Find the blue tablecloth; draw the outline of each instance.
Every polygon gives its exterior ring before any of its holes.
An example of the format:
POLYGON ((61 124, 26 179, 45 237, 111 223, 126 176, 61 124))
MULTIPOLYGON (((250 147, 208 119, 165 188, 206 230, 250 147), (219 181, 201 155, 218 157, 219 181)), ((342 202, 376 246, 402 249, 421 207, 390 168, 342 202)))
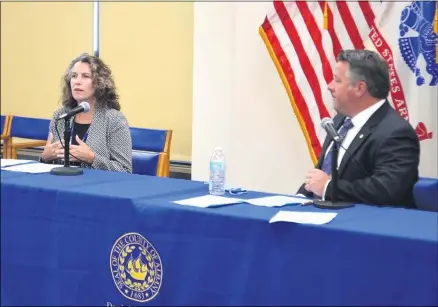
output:
MULTIPOLYGON (((319 226, 288 223, 267 223, 279 209, 242 204, 205 209, 175 205, 172 201, 207 194, 207 185, 200 182, 86 170, 84 175, 77 177, 58 177, 47 174, 29 175, 2 171, 1 202, 1 305, 158 305, 367 305, 438 305, 438 213, 404 209, 380 208, 360 205, 338 211, 339 215, 329 224, 319 226), (145 283, 135 283, 142 278, 145 283)), ((312 207, 287 206, 280 210, 326 211, 312 207)), ((237 197, 248 198, 267 195, 251 192, 237 197)))

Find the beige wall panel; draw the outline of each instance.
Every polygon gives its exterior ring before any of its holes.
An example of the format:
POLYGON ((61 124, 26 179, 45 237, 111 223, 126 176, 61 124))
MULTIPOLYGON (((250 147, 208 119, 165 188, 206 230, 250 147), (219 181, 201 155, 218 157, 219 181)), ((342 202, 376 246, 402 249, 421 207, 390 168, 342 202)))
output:
POLYGON ((147 2, 101 2, 101 16, 100 56, 112 69, 116 85, 118 89, 122 111, 127 116, 130 126, 151 128, 174 129, 171 151, 171 159, 189 161, 191 157, 192 97, 193 53, 193 3, 147 2))
POLYGON ((82 52, 92 52, 93 14, 93 4, 84 2, 2 2, 1 7, 1 113, 36 117, 51 118, 54 111, 59 105, 61 90, 61 78, 70 61, 82 52))

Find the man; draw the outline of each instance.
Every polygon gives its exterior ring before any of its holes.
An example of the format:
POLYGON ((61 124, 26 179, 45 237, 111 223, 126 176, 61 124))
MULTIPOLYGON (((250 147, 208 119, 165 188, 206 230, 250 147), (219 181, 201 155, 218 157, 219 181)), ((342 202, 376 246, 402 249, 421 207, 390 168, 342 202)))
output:
MULTIPOLYGON (((395 111, 386 99, 390 89, 389 74, 387 64, 377 53, 367 50, 344 50, 339 55, 335 70, 334 80, 329 84, 328 88, 332 95, 334 107, 338 114, 334 119, 335 128, 343 139, 338 156, 338 188, 337 201, 341 201, 379 205, 399 206, 414 208, 413 188, 418 178, 418 170, 420 150, 419 140, 412 126, 395 111)), ((312 198, 320 198, 324 200, 331 200, 332 185, 330 176, 331 172, 331 165, 332 143, 331 138, 327 136, 316 168, 308 172, 304 183, 297 193, 312 198)))

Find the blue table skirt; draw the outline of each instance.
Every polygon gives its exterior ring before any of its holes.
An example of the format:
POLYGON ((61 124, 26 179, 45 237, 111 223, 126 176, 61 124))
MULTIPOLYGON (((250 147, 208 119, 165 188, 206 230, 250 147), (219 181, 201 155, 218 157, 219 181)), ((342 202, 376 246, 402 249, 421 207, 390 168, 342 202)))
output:
MULTIPOLYGON (((139 305, 340 305, 437 305, 438 217, 437 213, 403 209, 379 208, 360 205, 339 211, 339 215, 329 224, 317 226, 288 223, 267 223, 280 208, 254 207, 244 204, 205 209, 175 205, 172 201, 206 194, 207 186, 199 182, 115 173, 88 171, 81 177, 57 177, 47 174, 4 177, 2 171, 1 246, 1 301, 2 305, 139 305), (118 290, 112 273, 111 260, 112 249, 117 239, 127 233, 137 233, 144 237, 158 253, 161 266, 159 291, 153 299, 145 303, 128 299, 118 290)), ((287 206, 281 210, 324 211, 313 207, 287 206)), ((266 194, 252 192, 241 197, 265 196, 266 194)))
MULTIPOLYGON (((163 286, 162 293, 172 293, 172 289, 185 285, 183 291, 176 292, 170 304, 271 305, 436 305, 438 301, 437 261, 438 215, 434 213, 403 209, 379 208, 361 205, 339 211, 339 215, 329 224, 319 226, 284 223, 267 224, 269 220, 279 209, 253 206, 242 204, 211 209, 181 208, 171 203, 172 197, 155 201, 136 202, 138 207, 148 206, 149 215, 138 228, 155 241, 168 243, 162 247, 162 253, 168 250, 178 250, 178 263, 166 258, 167 270, 178 273, 179 279, 173 279, 163 286), (158 225, 160 220, 168 220, 172 228, 164 229, 158 225), (192 287, 193 282, 199 286, 192 287)), ((282 210, 307 211, 328 211, 311 207, 289 206, 282 210)), ((168 297, 163 294, 163 300, 156 304, 169 304, 168 297)), ((248 197, 256 196, 252 192, 248 197)))

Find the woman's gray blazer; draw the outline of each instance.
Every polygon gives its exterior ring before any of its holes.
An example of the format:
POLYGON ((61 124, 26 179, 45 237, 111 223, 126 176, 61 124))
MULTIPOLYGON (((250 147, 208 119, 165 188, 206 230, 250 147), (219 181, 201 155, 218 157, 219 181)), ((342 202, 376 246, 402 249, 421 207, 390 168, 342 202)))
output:
MULTIPOLYGON (((81 167, 88 168, 115 171, 132 173, 132 141, 128 123, 126 118, 121 112, 114 109, 104 108, 96 108, 88 132, 86 143, 95 154, 95 158, 92 164, 85 163, 81 163, 81 167)), ((53 135, 53 142, 57 142, 60 136, 63 144, 64 142, 64 135, 65 125, 64 120, 54 121, 58 116, 71 110, 71 108, 63 107, 54 112, 54 116, 50 124, 50 131, 53 135), (58 131, 58 133, 55 128, 55 122, 58 131)), ((74 117, 70 120, 74 122, 74 117)))

